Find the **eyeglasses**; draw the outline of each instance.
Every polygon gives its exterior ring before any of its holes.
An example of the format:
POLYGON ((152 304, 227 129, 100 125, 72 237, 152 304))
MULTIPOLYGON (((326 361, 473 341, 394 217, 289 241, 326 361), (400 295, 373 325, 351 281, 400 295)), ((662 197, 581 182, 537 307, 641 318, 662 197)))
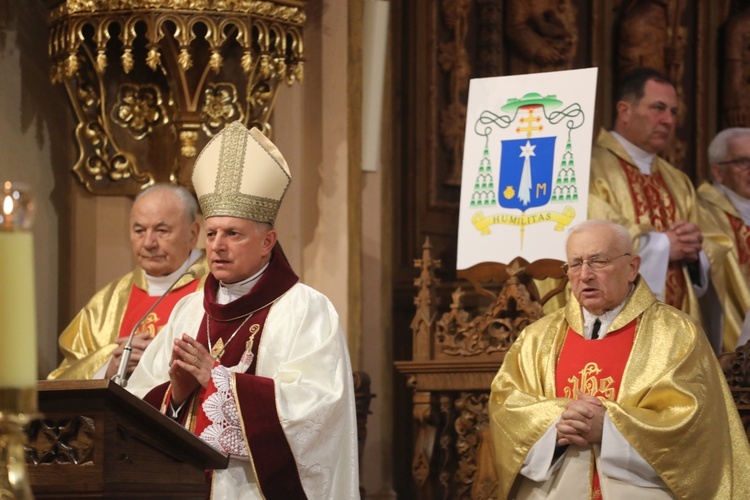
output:
POLYGON ((750 158, 742 157, 738 158, 717 163, 720 165, 732 165, 736 169, 740 171, 746 171, 750 170, 750 158))
POLYGON ((574 262, 567 262, 561 266, 562 269, 565 275, 571 275, 581 272, 583 265, 587 264, 592 271, 598 271, 605 268, 615 260, 625 256, 632 256, 629 252, 612 258, 597 257, 593 257, 589 259, 573 261, 574 262))

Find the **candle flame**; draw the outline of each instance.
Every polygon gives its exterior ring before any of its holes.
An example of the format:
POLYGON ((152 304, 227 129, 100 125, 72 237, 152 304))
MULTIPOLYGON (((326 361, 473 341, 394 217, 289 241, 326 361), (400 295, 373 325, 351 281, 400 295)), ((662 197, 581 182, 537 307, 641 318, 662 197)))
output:
POLYGON ((10 195, 6 195, 3 202, 3 213, 7 215, 12 213, 13 209, 13 200, 10 195))

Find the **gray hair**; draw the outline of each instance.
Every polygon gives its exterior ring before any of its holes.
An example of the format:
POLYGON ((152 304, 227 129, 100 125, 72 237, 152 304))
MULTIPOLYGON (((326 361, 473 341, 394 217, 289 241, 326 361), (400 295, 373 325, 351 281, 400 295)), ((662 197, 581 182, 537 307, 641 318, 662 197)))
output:
POLYGON ((136 195, 135 201, 150 193, 161 191, 167 191, 173 193, 179 200, 184 210, 184 213, 189 223, 196 221, 198 210, 198 205, 196 200, 192 193, 186 188, 179 185, 164 183, 159 183, 148 186, 136 195))
POLYGON ((621 247, 628 252, 633 252, 633 242, 630 234, 626 228, 621 225, 611 221, 600 219, 588 219, 576 225, 569 230, 567 238, 569 239, 573 234, 589 229, 593 229, 608 228, 613 234, 613 238, 617 243, 621 247))
POLYGON ((724 129, 718 133, 711 142, 708 148, 708 159, 710 165, 717 164, 728 159, 727 157, 728 151, 728 143, 733 140, 740 137, 746 137, 750 140, 750 128, 738 127, 724 129))

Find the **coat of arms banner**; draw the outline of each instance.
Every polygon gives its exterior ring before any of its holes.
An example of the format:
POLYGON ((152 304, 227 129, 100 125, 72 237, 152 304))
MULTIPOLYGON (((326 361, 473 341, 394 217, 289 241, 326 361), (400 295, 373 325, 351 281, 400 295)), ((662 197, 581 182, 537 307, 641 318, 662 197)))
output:
POLYGON ((475 79, 470 82, 464 152, 459 220, 457 269, 466 269, 483 262, 509 263, 518 256, 531 263, 541 259, 565 260, 566 228, 586 219, 597 69, 588 69, 475 79))

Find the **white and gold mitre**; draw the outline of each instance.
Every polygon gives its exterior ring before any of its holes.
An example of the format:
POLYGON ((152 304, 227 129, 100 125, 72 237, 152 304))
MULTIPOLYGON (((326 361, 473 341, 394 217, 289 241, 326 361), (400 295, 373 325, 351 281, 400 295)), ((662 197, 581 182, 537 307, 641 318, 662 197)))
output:
POLYGON ((249 130, 239 121, 235 121, 226 127, 209 141, 196 160, 193 173, 192 180, 204 218, 215 216, 228 216, 273 224, 285 193, 291 181, 291 175, 285 160, 275 145, 256 128, 249 130))

